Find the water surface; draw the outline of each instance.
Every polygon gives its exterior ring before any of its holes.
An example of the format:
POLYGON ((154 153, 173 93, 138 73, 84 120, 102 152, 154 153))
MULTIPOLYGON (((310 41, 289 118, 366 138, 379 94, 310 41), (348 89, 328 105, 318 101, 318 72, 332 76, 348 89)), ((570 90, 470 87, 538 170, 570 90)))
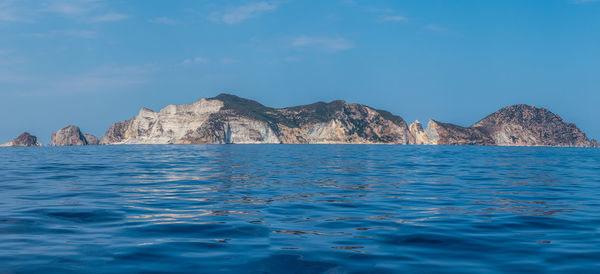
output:
POLYGON ((150 146, 0 148, 0 272, 75 272, 110 273, 119 272, 283 272, 288 273, 405 272, 590 272, 600 270, 600 149, 362 145, 156 145, 150 146))

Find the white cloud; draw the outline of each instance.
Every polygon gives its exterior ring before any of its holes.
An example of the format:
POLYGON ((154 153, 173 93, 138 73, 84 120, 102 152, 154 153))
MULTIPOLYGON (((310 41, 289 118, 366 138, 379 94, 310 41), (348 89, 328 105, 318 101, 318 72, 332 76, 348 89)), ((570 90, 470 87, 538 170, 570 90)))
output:
POLYGON ((216 12, 210 15, 209 19, 218 22, 229 24, 237 24, 252 18, 255 18, 266 12, 273 11, 277 9, 277 5, 272 3, 264 2, 257 2, 248 4, 242 6, 232 7, 222 12, 216 12))
POLYGON ((187 59, 183 60, 181 64, 183 65, 192 64, 204 63, 208 62, 208 59, 201 57, 194 57, 196 58, 187 59))
POLYGON ((67 37, 83 38, 88 39, 92 39, 97 37, 96 33, 94 31, 86 30, 52 30, 52 31, 41 33, 35 33, 27 35, 30 36, 41 38, 67 37))
POLYGON ((98 7, 98 2, 81 0, 76 1, 68 0, 56 0, 54 1, 47 2, 42 5, 41 11, 51 13, 55 13, 65 15, 80 15, 89 12, 89 11, 98 7))
POLYGON ((159 18, 154 18, 149 20, 149 22, 158 24, 173 25, 177 24, 178 23, 176 20, 166 17, 157 17, 159 18))
POLYGON ((90 18, 90 22, 97 22, 95 23, 104 22, 114 22, 123 20, 129 18, 130 16, 125 14, 117 13, 111 13, 113 12, 99 16, 95 17, 91 19, 90 18))
POLYGON ((94 22, 109 22, 122 20, 128 18, 128 15, 113 12, 102 15, 102 12, 106 12, 106 8, 107 4, 103 1, 93 0, 25 0, 20 1, 14 0, 0 0, 0 21, 9 22, 34 22, 47 15, 60 16, 94 22), (86 20, 91 17, 91 20, 86 20))
POLYGON ((314 47, 332 51, 337 51, 346 50, 354 48, 354 44, 344 38, 340 37, 331 37, 299 36, 292 41, 292 46, 297 47, 314 47))

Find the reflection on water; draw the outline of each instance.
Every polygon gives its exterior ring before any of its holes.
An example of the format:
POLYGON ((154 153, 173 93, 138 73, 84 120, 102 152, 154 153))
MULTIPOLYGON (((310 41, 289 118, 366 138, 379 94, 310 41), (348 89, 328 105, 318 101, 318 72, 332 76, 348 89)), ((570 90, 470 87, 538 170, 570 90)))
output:
POLYGON ((507 272, 588 271, 600 268, 600 214, 600 151, 593 149, 331 145, 246 145, 170 146, 143 146, 8 148, 0 150, 0 268, 0 272, 126 272, 130 271, 201 272, 350 272, 362 271, 475 272, 488 271, 507 272))

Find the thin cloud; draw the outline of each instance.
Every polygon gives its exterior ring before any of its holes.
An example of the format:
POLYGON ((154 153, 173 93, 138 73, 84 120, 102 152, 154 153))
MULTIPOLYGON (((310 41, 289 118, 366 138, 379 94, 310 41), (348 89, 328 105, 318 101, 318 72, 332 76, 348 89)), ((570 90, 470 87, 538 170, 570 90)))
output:
POLYGON ((437 24, 429 24, 425 25, 425 27, 426 29, 434 32, 445 33, 449 32, 450 31, 446 28, 437 24))
POLYGON ((98 2, 92 1, 80 1, 82 0, 75 1, 63 0, 61 1, 51 1, 44 4, 40 10, 41 11, 51 13, 55 13, 63 15, 79 15, 87 13, 92 10, 98 7, 98 2))
POLYGON ((54 30, 49 32, 41 33, 35 33, 27 35, 27 36, 31 36, 41 38, 67 37, 83 38, 88 39, 92 39, 97 37, 96 32, 88 30, 54 30))
POLYGON ((101 22, 114 22, 124 20, 130 17, 129 15, 118 13, 108 13, 103 15, 95 17, 90 20, 90 22, 100 23, 101 22))
POLYGON ((210 15, 209 19, 216 22, 221 22, 227 24, 236 24, 241 23, 249 19, 258 17, 264 13, 276 10, 278 5, 266 2, 256 2, 241 6, 233 7, 221 12, 216 12, 210 15))
POLYGON ((111 13, 102 14, 101 12, 106 12, 106 4, 104 1, 92 0, 51 0, 27 1, 5 0, 0 0, 0 21, 9 22, 23 22, 32 23, 47 15, 55 16, 59 16, 93 22, 110 22, 122 20, 128 18, 128 15, 113 12, 111 13), (93 18, 90 20, 87 18, 93 18))
POLYGON ((186 59, 181 62, 182 65, 196 64, 203 63, 207 63, 208 61, 208 59, 201 57, 196 57, 194 58, 186 59))
POLYGON ((310 47, 333 51, 340 51, 349 49, 354 48, 354 44, 346 39, 341 37, 328 37, 306 36, 299 36, 292 41, 292 46, 302 48, 306 48, 310 47))
POLYGON ((159 24, 170 25, 174 25, 178 23, 179 22, 175 20, 167 17, 157 17, 159 18, 154 18, 149 20, 149 22, 159 24))
POLYGON ((104 66, 76 75, 68 75, 42 76, 37 77, 30 74, 16 75, 4 75, 0 74, 0 83, 7 82, 18 85, 20 87, 17 91, 8 89, 0 91, 0 93, 18 93, 27 96, 66 94, 97 93, 129 91, 149 83, 159 68, 155 65, 140 65, 138 66, 104 66))
POLYGON ((68 77, 57 82, 51 85, 52 89, 59 92, 95 92, 118 91, 128 90, 134 87, 142 85, 146 83, 151 79, 151 75, 159 70, 156 65, 143 65, 139 66, 106 66, 100 67, 91 72, 72 77, 68 77))
POLYGON ((12 0, 11 0, 7 0, 3 1, 0 1, 0 21, 7 22, 33 22, 31 12, 17 4, 20 3, 12 0))

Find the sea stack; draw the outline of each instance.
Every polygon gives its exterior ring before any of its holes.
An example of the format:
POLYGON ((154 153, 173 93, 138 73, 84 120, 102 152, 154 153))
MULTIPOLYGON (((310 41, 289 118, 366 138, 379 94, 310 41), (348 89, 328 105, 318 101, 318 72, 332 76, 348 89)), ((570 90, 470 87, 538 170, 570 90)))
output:
POLYGON ((2 144, 0 146, 1 147, 21 146, 25 147, 36 146, 41 146, 42 144, 38 141, 36 136, 34 136, 27 132, 24 132, 12 141, 2 144))
POLYGON ((61 129, 56 132, 52 133, 51 140, 51 146, 73 146, 94 145, 98 145, 99 143, 98 139, 94 136, 89 134, 83 134, 78 126, 70 125, 61 129))

